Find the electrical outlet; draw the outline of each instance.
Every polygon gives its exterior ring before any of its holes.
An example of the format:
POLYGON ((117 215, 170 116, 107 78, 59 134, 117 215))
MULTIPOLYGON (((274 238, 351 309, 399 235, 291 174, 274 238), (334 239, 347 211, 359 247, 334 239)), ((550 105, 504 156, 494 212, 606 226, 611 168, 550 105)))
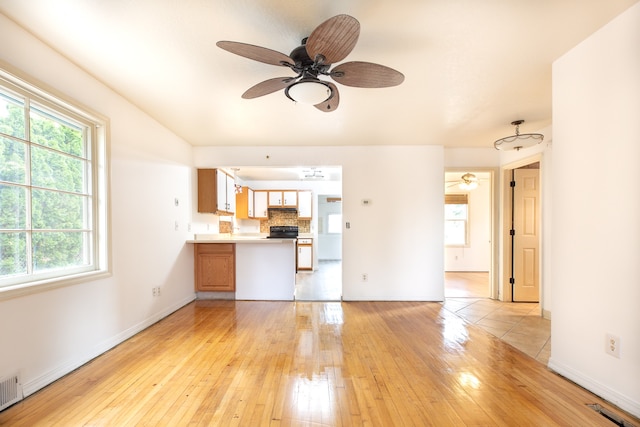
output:
POLYGON ((606 335, 605 348, 605 352, 613 357, 620 358, 620 338, 612 334, 607 333, 606 335))
POLYGON ((177 231, 179 230, 179 222, 176 220, 174 224, 174 228, 176 232, 177 231))
POLYGON ((367 282, 368 280, 368 275, 367 273, 363 273, 361 277, 361 279, 363 282, 367 282))
POLYGON ((161 288, 159 287, 153 287, 152 290, 152 296, 155 297, 160 296, 161 292, 161 288))

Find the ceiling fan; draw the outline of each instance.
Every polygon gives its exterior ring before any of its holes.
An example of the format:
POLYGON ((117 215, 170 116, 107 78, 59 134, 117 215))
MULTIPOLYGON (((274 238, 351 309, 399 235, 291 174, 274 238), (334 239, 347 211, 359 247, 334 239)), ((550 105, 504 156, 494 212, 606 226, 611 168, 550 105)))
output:
POLYGON ((339 83, 348 86, 366 88, 379 88, 400 85, 404 79, 404 74, 386 66, 368 62, 356 61, 346 62, 331 68, 333 64, 342 61, 356 45, 360 31, 360 25, 357 19, 345 14, 341 14, 328 19, 317 27, 288 55, 267 48, 234 41, 217 41, 217 46, 232 53, 268 64, 287 67, 296 73, 296 77, 279 77, 266 80, 251 87, 241 97, 245 99, 254 99, 284 89, 285 95, 292 100, 311 104, 321 111, 330 112, 335 110, 339 103, 339 93, 335 84, 330 81, 320 79, 319 76, 327 76, 339 83))
POLYGON ((447 188, 451 187, 456 185, 460 187, 460 189, 468 191, 477 188, 479 181, 476 175, 472 173, 464 173, 459 180, 451 181, 447 181, 447 188))

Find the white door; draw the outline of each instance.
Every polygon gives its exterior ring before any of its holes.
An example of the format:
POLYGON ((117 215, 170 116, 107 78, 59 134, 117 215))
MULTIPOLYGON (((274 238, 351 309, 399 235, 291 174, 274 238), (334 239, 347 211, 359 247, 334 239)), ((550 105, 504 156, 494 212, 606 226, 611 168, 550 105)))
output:
POLYGON ((286 207, 297 207, 298 203, 297 196, 297 191, 283 191, 283 206, 286 207))
POLYGON ((248 188, 247 187, 248 193, 248 217, 253 219, 254 215, 254 193, 252 189, 248 188))
POLYGON ((513 246, 513 300, 520 302, 538 302, 540 290, 539 264, 540 254, 539 248, 540 218, 539 169, 514 169, 515 182, 514 193, 513 227, 514 231, 513 246))
POLYGON ((298 270, 310 270, 313 268, 312 255, 312 245, 298 245, 297 266, 298 270))
POLYGON ((300 218, 311 219, 312 215, 312 191, 308 190, 303 191, 298 191, 298 217, 300 218))
POLYGON ((221 170, 216 169, 216 207, 217 211, 227 212, 227 174, 221 170))
POLYGON ((235 181, 233 177, 227 175, 226 187, 227 203, 227 207, 226 211, 230 213, 235 213, 236 198, 235 191, 235 181))
POLYGON ((268 218, 268 214, 267 210, 268 208, 268 204, 267 196, 268 192, 265 190, 257 190, 253 192, 254 196, 254 212, 255 218, 263 219, 268 218))
POLYGON ((269 191, 268 194, 268 203, 270 207, 281 207, 282 205, 282 191, 269 191))

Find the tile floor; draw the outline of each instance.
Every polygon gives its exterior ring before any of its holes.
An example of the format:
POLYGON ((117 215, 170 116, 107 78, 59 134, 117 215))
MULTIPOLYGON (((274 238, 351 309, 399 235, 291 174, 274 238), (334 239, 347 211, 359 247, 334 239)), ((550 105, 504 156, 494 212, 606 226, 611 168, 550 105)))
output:
POLYGON ((444 307, 467 321, 498 337, 502 340, 547 366, 550 355, 551 342, 550 335, 550 320, 543 318, 540 314, 540 307, 538 303, 516 303, 504 302, 483 298, 445 298, 444 307))
POLYGON ((295 299, 301 301, 340 301, 342 298, 342 264, 340 260, 335 261, 327 260, 323 260, 318 263, 316 271, 299 271, 296 275, 296 282, 295 299))

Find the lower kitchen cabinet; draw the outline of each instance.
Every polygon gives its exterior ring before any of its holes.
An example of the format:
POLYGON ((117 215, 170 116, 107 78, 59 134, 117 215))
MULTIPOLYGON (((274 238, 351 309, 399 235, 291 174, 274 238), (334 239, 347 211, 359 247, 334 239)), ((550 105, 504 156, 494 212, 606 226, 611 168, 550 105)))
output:
POLYGON ((313 270, 313 239, 309 238, 299 238, 297 241, 297 254, 296 258, 297 262, 297 270, 313 270))
POLYGON ((231 243, 201 243, 194 245, 195 271, 195 290, 203 292, 235 292, 235 244, 231 243))

